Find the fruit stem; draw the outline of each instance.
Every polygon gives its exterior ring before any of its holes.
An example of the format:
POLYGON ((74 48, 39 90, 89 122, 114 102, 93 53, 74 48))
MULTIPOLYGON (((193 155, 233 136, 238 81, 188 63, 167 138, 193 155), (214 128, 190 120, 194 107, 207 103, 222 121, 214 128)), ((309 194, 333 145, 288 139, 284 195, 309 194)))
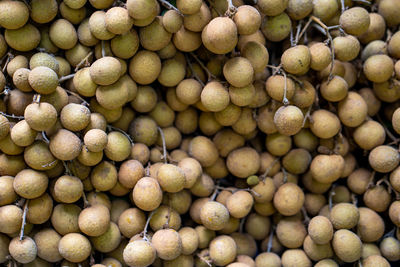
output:
POLYGON ((160 133, 161 139, 162 139, 163 153, 162 159, 163 159, 165 164, 169 163, 167 161, 167 153, 166 146, 165 137, 162 129, 158 126, 157 127, 157 128, 160 133))
POLYGON ((216 78, 204 64, 195 54, 191 52, 190 54, 197 62, 200 66, 207 74, 208 78, 208 82, 212 80, 212 79, 216 79, 216 78))
POLYGON ((10 52, 7 53, 7 58, 2 70, 3 74, 4 73, 6 69, 8 64, 12 58, 14 58, 13 54, 10 52))
POLYGON ((24 236, 24 230, 26 223, 26 218, 28 209, 29 199, 26 199, 24 206, 22 220, 21 228, 19 238, 20 241, 22 241, 24 236))
POLYGON ((158 0, 163 6, 170 10, 176 10, 174 11, 178 12, 182 17, 183 15, 177 8, 167 1, 165 0, 158 0))
POLYGON ((41 95, 39 94, 35 94, 33 97, 33 101, 34 103, 38 103, 39 104, 41 99, 41 95))
POLYGON ((285 71, 281 70, 282 73, 284 77, 284 92, 283 99, 282 103, 286 106, 289 104, 289 100, 287 98, 287 77, 285 71))
POLYGON ((233 17, 237 11, 237 9, 234 5, 232 1, 233 0, 227 0, 228 6, 228 8, 225 14, 225 15, 229 17, 233 17))
POLYGON ((147 232, 150 221, 154 213, 154 211, 152 211, 149 215, 146 221, 146 223, 144 229, 142 233, 143 237, 144 240, 149 241, 147 237, 147 232))
POLYGON ((272 245, 274 233, 275 228, 276 227, 272 226, 270 231, 271 231, 268 239, 267 252, 270 252, 272 248, 272 245))
POLYGON ((332 37, 329 31, 329 27, 324 24, 320 19, 314 16, 309 17, 315 22, 318 23, 313 25, 314 27, 327 36, 330 43, 331 49, 331 63, 330 70, 328 78, 328 83, 332 80, 333 76, 332 74, 335 57, 334 52, 334 46, 332 37))
POLYGON ((346 9, 344 0, 341 0, 341 13, 343 13, 346 9))
POLYGON ((201 260, 205 263, 210 267, 212 267, 211 261, 207 259, 200 255, 200 253, 198 253, 197 256, 201 260))
POLYGON ((336 186, 336 184, 333 184, 331 189, 329 193, 329 200, 328 198, 329 204, 329 210, 331 210, 333 206, 333 202, 332 198, 335 194, 335 191, 334 190, 336 186))
POLYGON ((312 123, 312 119, 310 114, 311 112, 312 106, 314 105, 310 105, 308 108, 303 120, 302 127, 303 128, 307 120, 308 118, 311 124, 312 123))
POLYGON ((89 61, 88 61, 91 56, 93 55, 93 51, 91 51, 76 65, 75 69, 75 73, 76 72, 80 69, 82 65, 87 66, 89 63, 89 61))
POLYGON ((216 200, 215 199, 218 193, 219 189, 219 188, 220 187, 216 186, 214 191, 210 198, 210 201, 216 200))
POLYGON ((62 161, 63 165, 65 169, 65 173, 68 175, 72 176, 72 172, 71 171, 68 167, 66 162, 64 161, 62 161))
POLYGON ((351 196, 352 202, 357 208, 358 206, 358 199, 356 194, 352 193, 351 196))
POLYGON ((1 111, 0 110, 0 114, 6 117, 20 120, 22 120, 25 118, 22 116, 17 116, 13 114, 10 115, 1 111))
POLYGON ((47 144, 49 144, 49 140, 48 137, 47 137, 45 132, 43 130, 41 133, 44 140, 47 144))
POLYGON ((311 17, 309 19, 300 33, 298 37, 297 42, 299 41, 306 32, 306 31, 311 23, 313 21, 311 17))
POLYGON ((101 53, 102 57, 105 57, 106 56, 105 47, 105 43, 103 39, 101 42, 101 53))
POLYGON ((295 41, 295 45, 297 45, 299 41, 299 37, 301 29, 302 24, 302 20, 298 23, 297 28, 295 41))
POLYGON ((305 225, 309 225, 308 224, 310 221, 310 217, 308 215, 306 210, 304 206, 302 206, 301 211, 304 218, 303 222, 305 225))
POLYGON ((379 114, 377 114, 376 117, 377 119, 380 123, 384 129, 387 135, 392 141, 396 143, 398 142, 398 138, 395 137, 394 134, 392 134, 389 130, 385 125, 385 124, 379 114))
POLYGON ((185 57, 188 64, 189 68, 190 69, 192 73, 192 77, 194 77, 202 86, 203 87, 205 86, 203 82, 198 76, 196 72, 194 71, 193 66, 187 54, 185 54, 185 57))
POLYGON ((64 76, 63 76, 59 79, 59 83, 61 83, 74 77, 75 75, 75 73, 71 74, 68 75, 64 76))
POLYGON ((133 141, 129 134, 122 130, 122 129, 109 125, 107 125, 107 127, 109 131, 112 130, 117 131, 121 133, 127 137, 131 144, 133 144, 133 141))
POLYGON ((78 94, 76 94, 76 93, 66 89, 64 89, 67 93, 76 97, 80 100, 81 100, 83 105, 88 106, 90 106, 90 104, 78 94))
POLYGON ((259 177, 261 181, 264 181, 268 175, 270 171, 273 167, 280 159, 278 156, 266 169, 264 173, 261 175, 259 177))
POLYGON ((242 217, 244 218, 241 218, 239 228, 239 232, 242 233, 243 233, 243 230, 246 219, 246 217, 242 217))

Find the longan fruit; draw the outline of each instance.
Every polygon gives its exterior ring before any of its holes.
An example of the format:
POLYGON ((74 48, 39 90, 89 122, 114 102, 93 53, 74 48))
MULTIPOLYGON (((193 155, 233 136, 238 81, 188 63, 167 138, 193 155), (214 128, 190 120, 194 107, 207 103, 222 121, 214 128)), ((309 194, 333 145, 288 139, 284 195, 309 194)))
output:
POLYGON ((400 34, 399 32, 395 32, 389 41, 387 47, 389 54, 397 59, 400 58, 400 52, 397 46, 400 40, 400 34))
POLYGON ((117 81, 120 77, 121 69, 121 64, 116 58, 107 56, 96 60, 89 68, 90 76, 93 81, 94 82, 99 85, 110 85, 117 81))
POLYGON ((129 157, 131 150, 131 143, 127 136, 122 133, 118 131, 113 131, 108 134, 107 140, 107 144, 104 149, 105 154, 110 160, 117 161, 117 162, 122 161, 129 157))
POLYGON ((202 112, 200 116, 199 117, 199 128, 203 134, 208 135, 206 136, 211 136, 218 132, 222 127, 222 125, 218 123, 214 116, 214 113, 210 112, 202 112))
POLYGON ((81 234, 77 233, 70 233, 63 236, 59 242, 58 247, 60 253, 62 257, 69 261, 74 262, 79 262, 83 261, 88 258, 91 252, 91 245, 89 241, 86 237, 81 234))
POLYGON ((232 262, 233 262, 236 257, 237 252, 236 251, 237 247, 235 242, 233 238, 229 236, 225 235, 222 235, 215 238, 210 242, 210 246, 209 250, 210 257, 215 264, 221 266, 225 266, 232 262))
POLYGON ((329 219, 323 216, 314 216, 310 221, 308 227, 308 233, 312 240, 317 244, 323 245, 328 243, 332 240, 333 236, 333 228, 332 224, 329 219))
POLYGON ((163 164, 159 169, 157 175, 157 179, 162 189, 167 192, 175 193, 180 191, 184 188, 185 184, 185 175, 182 169, 172 164, 163 164))
POLYGON ((176 258, 181 254, 182 248, 182 242, 178 232, 172 229, 162 229, 155 232, 152 238, 152 243, 157 252, 157 256, 164 260, 172 260, 176 258))
POLYGON ((375 242, 383 236, 385 228, 384 222, 379 214, 372 210, 366 207, 361 207, 358 209, 360 214, 359 219, 357 226, 357 234, 363 242, 375 242))
MULTIPOLYGON (((358 36, 359 40, 364 44, 370 43, 372 41, 382 39, 385 33, 386 25, 385 21, 383 17, 383 16, 378 13, 369 13, 370 23, 368 28, 367 31, 362 34, 358 36)), ((390 40, 389 43, 390 45, 390 40)))
POLYGON ((79 214, 81 210, 77 205, 73 204, 58 204, 58 205, 54 207, 53 212, 51 216, 51 222, 55 230, 61 235, 63 235, 74 232, 79 232, 78 220, 79 214), (64 222, 68 221, 68 223, 64 222))
POLYGON ((224 110, 228 105, 230 101, 230 99, 228 91, 220 82, 216 81, 212 81, 208 83, 207 83, 205 87, 203 89, 200 96, 201 100, 201 102, 207 110, 215 112, 218 112, 224 110))
POLYGON ((168 127, 172 125, 175 119, 175 114, 173 110, 169 107, 167 103, 163 101, 159 101, 155 106, 151 112, 149 114, 156 122, 158 126, 163 127, 168 127))
POLYGON ((384 54, 386 55, 388 54, 387 45, 386 43, 380 40, 376 40, 371 42, 367 45, 365 47, 361 53, 361 59, 364 61, 368 59, 370 57, 374 55, 384 54))
POLYGON ((173 10, 167 10, 162 17, 162 23, 164 28, 170 33, 175 33, 179 31, 183 24, 183 19, 182 17, 177 11, 173 10))
POLYGON ((382 253, 383 258, 384 257, 390 261, 398 261, 400 258, 399 254, 400 250, 400 241, 393 237, 387 237, 383 239, 380 244, 380 249, 382 253))
POLYGON ((331 183, 335 181, 340 178, 342 173, 344 169, 345 163, 344 158, 340 155, 326 155, 320 154, 315 156, 311 162, 310 169, 313 179, 321 183, 331 183))
POLYGON ((279 133, 275 133, 267 135, 265 143, 268 152, 272 154, 274 156, 282 156, 284 155, 291 149, 292 145, 292 140, 290 136, 283 135, 279 133))
POLYGON ((226 162, 228 170, 235 176, 241 178, 246 178, 251 175, 256 174, 260 167, 260 158, 258 153, 254 149, 247 147, 239 148, 229 153, 226 162))
POLYGON ((363 149, 368 150, 370 150, 374 148, 383 144, 386 137, 386 134, 384 129, 381 124, 375 121, 371 120, 368 120, 364 122, 364 123, 357 127, 353 134, 354 141, 363 149))
POLYGON ((140 143, 136 143, 132 145, 131 151, 131 155, 130 157, 135 160, 138 160, 143 165, 147 163, 149 159, 150 153, 149 149, 148 148, 145 144, 140 143))
POLYGON ((301 75, 305 74, 309 70, 311 62, 311 56, 310 51, 308 47, 304 45, 298 45, 285 50, 281 57, 281 62, 282 66, 286 72, 297 75, 301 75))
MULTIPOLYGON (((72 132, 64 129, 60 129, 51 137, 49 145, 50 150, 55 157, 61 160, 71 160, 77 157, 81 151, 81 147, 82 143, 78 136, 77 136, 72 132)), ((43 103, 40 104, 43 105, 43 103)))
POLYGON ((145 225, 146 221, 146 217, 144 213, 140 210, 136 208, 129 208, 122 212, 118 220, 118 226, 121 232, 125 237, 130 238, 135 235, 140 233, 143 229, 145 225))
POLYGON ((327 110, 322 109, 318 109, 320 110, 315 111, 311 114, 312 122, 310 125, 310 128, 313 134, 320 138, 330 138, 336 135, 340 130, 341 125, 338 117, 333 113, 327 110))
POLYGON ((180 236, 182 243, 182 254, 185 255, 189 255, 193 253, 198 247, 199 242, 199 238, 197 232, 193 228, 189 227, 183 227, 177 232, 180 236))
POLYGON ((204 167, 208 167, 213 165, 218 159, 218 153, 217 149, 215 145, 209 138, 202 136, 198 136, 194 138, 190 141, 189 148, 189 154, 197 160, 198 160, 200 164, 204 167))
POLYGON ((178 9, 182 14, 186 15, 190 15, 198 12, 199 11, 202 4, 202 1, 198 0, 189 0, 191 1, 178 0, 176 3, 178 9))
POLYGON ((179 50, 183 52, 192 52, 196 50, 200 47, 202 43, 201 34, 199 33, 193 32, 185 29, 185 27, 181 27, 179 31, 173 35, 172 41, 175 47, 179 50))
POLYGON ((60 235, 54 230, 50 228, 45 228, 37 232, 33 237, 37 247, 37 255, 41 258, 48 262, 54 263, 59 261, 62 260, 62 256, 60 254, 58 250, 58 244, 61 238, 61 235, 60 235))
POLYGON ((292 219, 281 219, 277 225, 276 228, 276 234, 279 241, 285 247, 293 249, 294 248, 298 248, 302 246, 305 238, 307 234, 307 231, 305 227, 301 221, 292 219))
POLYGON ((84 136, 84 143, 87 149, 92 152, 101 152, 106 146, 108 141, 108 137, 106 133, 103 130, 99 129, 92 129, 88 131, 87 131, 84 136))
POLYGON ((80 199, 82 197, 83 191, 83 185, 80 179, 76 177, 67 175, 66 175, 59 177, 56 181, 54 185, 54 196, 56 197, 57 201, 65 203, 73 203, 80 199))
POLYGON ((10 47, 18 51, 25 52, 31 50, 35 48, 39 45, 40 39, 40 33, 38 29, 32 24, 26 23, 25 25, 17 29, 6 29, 4 33, 5 40, 10 47))
POLYGON ((142 47, 146 49, 146 50, 155 51, 159 50, 167 46, 171 39, 172 34, 167 31, 163 26, 162 21, 162 17, 156 17, 150 24, 146 26, 139 29, 139 37, 142 47))
POLYGON ((95 167, 92 171, 90 175, 90 179, 93 186, 96 190, 101 191, 107 191, 113 188, 117 182, 117 170, 115 166, 111 163, 107 161, 103 161, 95 167))
POLYGON ((390 204, 391 200, 391 196, 387 189, 384 187, 380 185, 370 188, 369 187, 365 193, 364 192, 363 198, 364 202, 367 207, 372 209, 375 211, 379 212, 383 212, 387 210, 390 204))
POLYGON ((316 71, 321 71, 327 67, 331 62, 331 51, 329 47, 325 44, 321 42, 317 42, 315 43, 310 45, 309 50, 311 60, 310 61, 310 68, 316 71))
POLYGON ((317 244, 309 237, 311 236, 307 236, 304 240, 303 248, 308 257, 312 260, 315 261, 321 260, 325 258, 332 257, 333 255, 333 251, 331 246, 330 243, 329 243, 322 245, 317 244))
POLYGON ((149 177, 142 177, 136 184, 133 190, 132 194, 135 205, 141 209, 146 211, 150 211, 154 210, 161 204, 162 200, 162 191, 159 184, 156 179, 149 177))
POLYGON ((400 98, 399 89, 398 85, 394 83, 389 80, 382 83, 373 83, 373 91, 377 98, 382 101, 390 103, 392 103, 396 101, 400 98))
POLYGON ((130 102, 131 106, 135 111, 143 113, 152 111, 156 106, 157 104, 157 94, 155 90, 152 87, 148 86, 139 86, 137 92, 135 99, 130 102))
POLYGON ((44 194, 37 198, 33 199, 30 200, 28 205, 27 220, 29 223, 36 224, 42 224, 46 222, 50 217, 53 210, 53 201, 49 194, 45 193, 44 194))
MULTIPOLYGON (((37 135, 37 131, 33 130, 26 121, 27 120, 22 120, 20 121, 14 125, 10 132, 10 137, 13 142, 18 146, 22 146, 26 147, 31 145, 34 141, 37 135)), ((8 121, 4 122, 3 125, 5 125, 5 130, 7 129, 6 127, 9 127, 8 122, 8 121)))
POLYGON ((337 229, 350 229, 356 226, 358 222, 359 216, 359 212, 356 206, 352 204, 348 203, 338 203, 331 209, 330 214, 330 219, 334 228, 337 229))
POLYGON ((361 258, 361 252, 362 244, 360 239, 357 235, 350 231, 345 229, 340 229, 335 232, 333 237, 332 244, 334 250, 339 259, 345 262, 353 262, 361 258))
POLYGON ((201 207, 200 212, 200 219, 204 226, 211 230, 220 230, 224 228, 227 223, 229 219, 229 212, 227 208, 222 204, 218 202, 214 201, 208 201, 201 207))
POLYGON ((381 83, 386 81, 390 79, 394 70, 394 64, 392 60, 389 56, 385 55, 377 54, 379 55, 373 55, 369 57, 368 58, 364 63, 363 68, 363 72, 368 80, 369 80, 376 83, 381 83))
POLYGON ((21 241, 19 237, 14 237, 11 241, 9 245, 9 250, 10 254, 17 262, 25 264, 33 261, 37 256, 37 247, 34 240, 31 238, 27 236, 25 236, 21 241))
POLYGON ((396 10, 400 7, 399 3, 397 1, 389 0, 384 0, 379 2, 378 11, 378 13, 382 15, 384 18, 388 27, 397 26, 400 22, 399 17, 398 17, 396 12, 394 11, 396 10))
MULTIPOLYGON (((312 158, 310 154, 307 150, 300 148, 298 149, 293 149, 287 154, 283 157, 282 162, 283 167, 288 171, 293 174, 301 174, 306 172, 310 163, 311 163, 312 158)), ((271 172, 270 175, 272 175, 271 172)))
POLYGON ((261 240, 267 237, 271 229, 271 222, 269 218, 269 217, 262 216, 255 213, 251 213, 247 218, 246 222, 245 223, 245 228, 246 232, 250 235, 256 240, 261 240))
POLYGON ((120 7, 113 7, 106 11, 105 19, 107 30, 115 34, 123 34, 130 30, 133 24, 133 19, 129 16, 128 11, 127 9, 120 7))
POLYGON ((371 151, 368 158, 370 164, 373 169, 379 172, 385 173, 389 172, 393 170, 398 166, 399 162, 399 154, 397 150, 392 147, 385 145, 380 145, 382 146, 378 146, 371 150, 371 151))
POLYGON ((289 101, 294 95, 295 91, 295 84, 293 80, 289 78, 284 79, 284 76, 280 75, 271 75, 266 81, 266 90, 269 96, 273 99, 280 102, 284 101, 285 92, 284 92, 286 87, 286 97, 289 101))
POLYGON ((106 232, 99 236, 93 237, 90 238, 94 248, 98 251, 103 253, 107 253, 112 251, 117 248, 120 243, 121 239, 121 235, 118 226, 114 222, 110 222, 106 232))
POLYGON ((0 205, 3 206, 9 204, 10 204, 16 200, 17 196, 16 192, 14 190, 13 186, 13 182, 14 178, 11 176, 1 176, 0 179, 0 187, 4 190, 0 191, 0 205))
POLYGON ((241 113, 241 108, 231 103, 229 103, 227 107, 220 111, 216 112, 213 113, 216 121, 221 125, 224 126, 230 126, 234 124, 239 120, 241 113))
POLYGON ((238 41, 237 32, 237 27, 235 23, 230 18, 224 17, 217 17, 212 19, 203 30, 201 36, 204 46, 210 51, 216 54, 225 54, 233 50, 236 45, 238 41))
POLYGON ((70 103, 63 107, 61 111, 60 118, 62 125, 67 129, 71 131, 78 131, 82 130, 86 128, 90 121, 90 111, 86 106, 72 103, 70 103))
POLYGON ((291 27, 292 27, 292 23, 290 17, 284 12, 272 17, 264 17, 262 22, 261 29, 262 32, 267 40, 274 42, 279 42, 283 40, 289 36, 291 27))
POLYGON ((367 104, 368 110, 368 114, 369 116, 373 116, 379 111, 381 106, 381 102, 375 95, 373 91, 369 88, 363 88, 358 91, 359 93, 364 99, 367 104))
POLYGON ((362 34, 366 32, 368 30, 370 23, 370 19, 369 14, 367 10, 361 7, 354 7, 344 11, 340 16, 339 22, 341 27, 346 33, 357 36, 362 34))
POLYGON ((129 134, 134 138, 135 142, 139 142, 149 146, 153 145, 157 140, 158 134, 157 125, 154 120, 150 117, 145 116, 141 116, 133 120, 129 128, 129 134))
POLYGON ((189 209, 192 202, 192 198, 190 192, 187 190, 181 190, 180 192, 174 193, 168 193, 164 195, 163 202, 165 204, 167 204, 171 206, 171 208, 180 214, 185 214, 189 209))
POLYGON ((251 61, 244 57, 235 57, 230 59, 224 64, 223 71, 224 76, 231 85, 235 87, 244 87, 250 84, 253 80, 254 70, 252 66, 251 61))
POLYGON ((259 254, 258 254, 256 258, 255 259, 255 266, 262 266, 277 267, 281 266, 281 258, 276 254, 272 252, 264 252, 259 254))
POLYGON ((2 227, 0 231, 3 233, 7 234, 11 234, 15 233, 20 230, 20 228, 22 221, 22 216, 23 212, 21 208, 20 208, 15 205, 5 205, 1 207, 0 208, 0 220, 2 227))
POLYGON ((237 191, 227 198, 226 202, 226 206, 228 210, 230 215, 236 218, 242 218, 248 215, 251 210, 253 206, 254 201, 253 197, 249 192, 243 191, 237 191))
POLYGON ((84 233, 89 236, 99 236, 105 233, 109 227, 110 221, 110 213, 108 209, 103 205, 95 205, 90 207, 83 209, 79 215, 78 223, 79 225, 79 229, 84 233))
POLYGON ((278 211, 282 214, 286 216, 290 216, 296 214, 301 208, 304 202, 304 194, 300 188, 296 184, 290 183, 286 183, 278 188, 275 194, 273 199, 274 205, 278 211))
POLYGON ((369 267, 376 266, 389 267, 390 265, 390 263, 383 257, 379 255, 373 255, 369 256, 362 261, 363 265, 364 266, 369 267))
POLYGON ((129 243, 128 244, 123 251, 123 258, 126 263, 132 266, 144 267, 152 264, 156 258, 156 250, 152 243, 149 243, 151 242, 140 239, 129 243))
POLYGON ((201 197, 205 197, 210 196, 214 189, 215 183, 214 185, 214 180, 208 175, 209 174, 203 173, 200 178, 197 179, 195 184, 190 188, 191 193, 196 196, 201 197))
POLYGON ((122 163, 119 169, 118 174, 118 181, 124 186, 128 188, 134 188, 138 180, 144 177, 145 173, 143 165, 138 161, 136 160, 127 160, 122 163))
POLYGON ((274 118, 274 122, 277 129, 281 134, 290 136, 295 134, 299 132, 303 125, 304 116, 303 115, 302 111, 297 107, 293 105, 288 105, 290 106, 283 106, 278 109, 275 113, 274 118))
POLYGON ((30 169, 26 169, 19 172, 15 177, 13 181, 13 186, 15 191, 19 196, 30 199, 39 197, 46 191, 48 184, 48 178, 46 174, 30 169))
POLYGON ((20 28, 25 25, 29 18, 29 10, 27 6, 23 3, 22 2, 8 1, 3 1, 0 5, 1 12, 0 13, 0 24, 3 28, 8 29, 16 29, 20 28))
POLYGON ((288 249, 282 254, 281 258, 282 266, 289 266, 287 267, 296 266, 308 267, 312 266, 311 260, 308 257, 304 251, 305 250, 299 249, 288 249))
POLYGON ((398 227, 400 224, 400 218, 397 216, 400 205, 399 206, 400 202, 399 201, 395 201, 391 203, 389 209, 389 216, 393 224, 394 224, 398 227))

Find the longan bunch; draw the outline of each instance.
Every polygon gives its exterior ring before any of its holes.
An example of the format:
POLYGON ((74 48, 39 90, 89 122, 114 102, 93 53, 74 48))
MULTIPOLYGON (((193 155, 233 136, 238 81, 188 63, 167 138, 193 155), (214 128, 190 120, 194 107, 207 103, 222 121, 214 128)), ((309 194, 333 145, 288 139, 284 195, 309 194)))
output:
POLYGON ((307 0, 259 0, 255 2, 235 0, 129 0, 125 3, 111 0, 33 0, 29 2, 4 0, 0 4, 0 264, 15 266, 219 266, 242 267, 277 266, 337 266, 345 264, 361 264, 365 266, 395 266, 400 259, 400 180, 399 176, 400 92, 400 61, 399 4, 397 0, 365 1, 307 0))

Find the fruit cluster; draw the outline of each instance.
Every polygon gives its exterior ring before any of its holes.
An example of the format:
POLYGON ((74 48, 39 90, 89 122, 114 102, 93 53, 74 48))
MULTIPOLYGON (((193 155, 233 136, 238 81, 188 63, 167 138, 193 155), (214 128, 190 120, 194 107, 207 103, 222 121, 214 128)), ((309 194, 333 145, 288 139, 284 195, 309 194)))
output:
POLYGON ((398 266, 400 259, 400 44, 400 0, 136 0, 0 0, 0 264, 12 267, 83 266, 110 267, 193 267, 227 266, 232 267, 332 267, 342 265, 370 267, 398 266))

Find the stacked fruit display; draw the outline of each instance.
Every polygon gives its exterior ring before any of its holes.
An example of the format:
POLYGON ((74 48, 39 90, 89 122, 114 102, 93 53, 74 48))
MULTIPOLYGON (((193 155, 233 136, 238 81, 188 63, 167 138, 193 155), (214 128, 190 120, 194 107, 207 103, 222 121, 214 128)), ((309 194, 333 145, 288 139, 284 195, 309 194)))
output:
POLYGON ((327 267, 344 265, 371 267, 398 266, 400 258, 400 29, 400 0, 175 0, 117 0, 0 0, 0 264, 7 266, 70 266, 197 267, 218 266, 241 267, 327 267))

